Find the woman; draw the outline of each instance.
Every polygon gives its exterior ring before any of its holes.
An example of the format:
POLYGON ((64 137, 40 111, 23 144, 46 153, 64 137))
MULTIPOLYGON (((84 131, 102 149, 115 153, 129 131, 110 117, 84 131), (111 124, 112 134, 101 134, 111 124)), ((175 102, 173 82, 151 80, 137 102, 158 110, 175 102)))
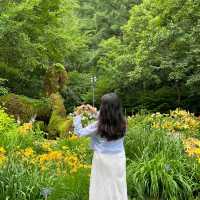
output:
POLYGON ((126 130, 126 121, 123 115, 121 103, 118 97, 115 93, 111 93, 104 95, 101 99, 101 103, 100 110, 97 122, 94 123, 84 128, 82 127, 81 120, 81 116, 79 115, 74 118, 74 131, 79 137, 86 136, 91 136, 92 142, 92 148, 94 152, 92 164, 92 170, 91 174, 90 183, 89 200, 127 200, 126 168, 126 160, 123 142, 126 130))

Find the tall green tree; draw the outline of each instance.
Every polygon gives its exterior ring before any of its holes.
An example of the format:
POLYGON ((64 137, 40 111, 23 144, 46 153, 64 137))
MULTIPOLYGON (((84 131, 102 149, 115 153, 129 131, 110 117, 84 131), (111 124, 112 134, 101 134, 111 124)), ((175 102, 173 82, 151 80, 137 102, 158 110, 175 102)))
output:
POLYGON ((119 1, 115 0, 86 0, 88 1, 79 0, 80 6, 79 14, 82 19, 84 23, 82 25, 83 30, 87 31, 94 36, 94 40, 95 40, 97 44, 103 39, 107 39, 115 35, 122 35, 121 26, 126 23, 129 16, 129 11, 133 5, 139 3, 139 1, 133 0, 123 0, 119 1))
POLYGON ((60 63, 66 66, 66 68, 71 68, 80 64, 79 58, 82 51, 86 48, 85 37, 80 33, 79 26, 79 21, 75 14, 78 5, 74 1, 68 0, 57 0, 53 1, 49 0, 23 0, 19 1, 1 1, 0 4, 1 11, 0 20, 0 77, 8 79, 8 86, 10 87, 11 91, 24 94, 31 96, 41 96, 43 76, 48 67, 55 63, 60 63))
POLYGON ((200 73, 199 60, 200 56, 199 28, 200 2, 196 0, 168 0, 164 1, 160 0, 144 0, 143 2, 132 7, 130 14, 130 18, 125 26, 123 26, 123 37, 113 38, 101 42, 98 49, 101 55, 96 64, 102 73, 101 79, 106 76, 111 77, 107 83, 107 88, 113 88, 120 93, 123 98, 125 105, 140 108, 146 108, 154 111, 159 110, 165 111, 178 106, 182 106, 197 112, 200 108, 193 102, 198 101, 200 88, 199 81, 200 73))
POLYGON ((200 23, 199 19, 200 15, 200 2, 196 0, 168 0, 164 1, 160 0, 145 0, 141 5, 135 6, 132 10, 130 19, 124 28, 125 34, 124 32, 125 41, 128 45, 129 51, 133 52, 132 55, 134 62, 134 66, 129 73, 131 79, 136 79, 136 74, 138 81, 144 82, 144 78, 148 81, 151 76, 150 82, 154 80, 155 84, 165 81, 170 85, 176 89, 177 95, 177 102, 179 106, 181 103, 181 98, 187 87, 190 87, 192 93, 193 92, 192 88, 200 87, 199 83, 200 45, 199 35, 200 31, 200 23))
POLYGON ((89 39, 89 47, 90 47, 88 55, 88 61, 85 65, 90 68, 95 68, 98 60, 101 56, 98 50, 99 49, 99 45, 102 41, 110 38, 114 36, 121 37, 122 33, 121 27, 126 23, 129 17, 129 11, 133 5, 137 4, 141 1, 133 0, 120 0, 122 1, 114 0, 89 0, 85 1, 83 0, 79 0, 80 7, 79 11, 79 15, 81 20, 81 30, 88 35, 89 39))

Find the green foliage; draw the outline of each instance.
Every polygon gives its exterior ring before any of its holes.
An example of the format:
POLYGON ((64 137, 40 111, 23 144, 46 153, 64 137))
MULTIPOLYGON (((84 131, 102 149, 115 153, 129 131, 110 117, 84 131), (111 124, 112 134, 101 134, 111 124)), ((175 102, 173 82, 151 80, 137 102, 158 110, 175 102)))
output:
POLYGON ((126 26, 124 26, 124 35, 129 51, 133 50, 131 56, 134 61, 134 66, 128 74, 131 80, 137 80, 138 82, 142 81, 147 86, 148 82, 154 83, 154 88, 160 83, 169 85, 176 90, 177 104, 180 105, 185 87, 198 87, 199 65, 199 46, 197 41, 199 40, 198 34, 200 30, 198 18, 199 16, 200 6, 199 1, 194 1, 188 0, 184 1, 180 0, 175 1, 169 0, 164 2, 162 1, 146 0, 140 5, 134 7, 131 11, 131 16, 126 26), (194 85, 191 83, 197 83, 194 85))
POLYGON ((163 153, 168 156, 168 158, 172 159, 173 158, 178 158, 182 155, 183 147, 181 142, 178 138, 176 139, 168 135, 166 131, 161 129, 155 129, 151 128, 151 122, 144 118, 140 117, 137 119, 142 121, 138 122, 134 120, 129 122, 130 126, 131 126, 131 123, 136 124, 129 128, 127 134, 125 146, 128 159, 133 160, 137 160, 141 158, 149 159, 153 157, 155 155, 159 153, 163 153))
MULTIPOLYGON (((150 110, 165 112, 178 106, 185 108, 189 108, 198 113, 198 108, 194 102, 199 101, 199 40, 199 16, 200 6, 199 1, 185 0, 186 1, 178 0, 175 1, 171 0, 164 1, 146 0, 134 5, 130 12, 130 17, 127 23, 123 20, 122 27, 123 33, 122 37, 114 33, 104 37, 100 37, 98 44, 97 50, 91 65, 95 67, 97 76, 99 80, 110 78, 110 81, 106 87, 110 87, 123 97, 123 101, 128 110, 134 106, 134 113, 143 108, 150 110)), ((108 6, 104 9, 104 2, 97 4, 96 14, 99 12, 98 8, 105 10, 105 14, 109 8, 110 15, 116 11, 108 6)), ((113 28, 109 26, 110 28, 95 33, 103 33, 113 28)), ((109 14, 101 18, 109 18, 109 14)), ((103 22, 97 29, 102 26, 105 27, 103 22)), ((110 2, 110 4, 114 6, 115 2, 110 2)), ((112 25, 115 25, 114 18, 112 25)), ((129 6, 134 4, 129 2, 129 6)), ((127 6, 128 2, 123 4, 127 6)))
POLYGON ((200 82, 199 59, 199 14, 200 5, 198 0, 168 0, 164 1, 150 0, 141 1, 135 0, 109 1, 91 0, 85 1, 63 0, 50 1, 36 0, 10 2, 1 0, 0 37, 0 76, 8 80, 8 84, 0 86, 0 94, 6 94, 8 88, 13 92, 30 96, 39 97, 43 96, 45 91, 58 92, 58 81, 62 81, 61 88, 65 99, 65 104, 71 112, 73 107, 83 101, 92 102, 92 95, 89 82, 85 81, 90 74, 97 76, 97 83, 95 93, 96 104, 98 105, 101 95, 107 92, 114 91, 121 96, 127 112, 136 112, 143 108, 153 111, 167 112, 170 108, 181 107, 189 109, 194 112, 199 112, 198 100, 200 100, 199 93, 200 82), (53 75, 52 67, 55 63, 60 63, 69 72, 68 77, 72 79, 72 83, 65 83, 66 73, 61 74, 56 79, 53 75), (76 75, 77 71, 83 73, 83 77, 76 75), (74 79, 79 76, 80 82, 74 79), (47 77, 52 78, 51 82, 47 77))
POLYGON ((0 96, 3 95, 9 94, 8 93, 8 89, 4 86, 6 81, 8 80, 0 78, 0 96))
MULTIPOLYGON (((90 71, 93 75, 97 76, 96 97, 95 99, 97 99, 96 104, 99 104, 100 96, 106 92, 111 91, 118 89, 118 83, 123 85, 124 83, 121 72, 119 74, 117 68, 118 62, 122 63, 121 62, 119 57, 118 61, 113 61, 113 57, 122 53, 121 47, 123 46, 118 45, 121 43, 120 38, 122 37, 122 33, 121 26, 127 21, 129 14, 129 10, 131 6, 137 3, 135 0, 123 0, 119 2, 115 0, 107 1, 92 0, 88 1, 84 1, 80 0, 80 8, 79 15, 81 19, 81 28, 82 32, 87 33, 89 40, 89 45, 88 58, 86 64, 82 66, 86 67, 85 71, 90 71)), ((92 94, 90 90, 84 96, 84 100, 91 104, 92 98, 92 94)), ((124 65, 122 69, 125 69, 124 65)))
POLYGON ((42 196, 40 194, 41 188, 47 185, 50 185, 52 182, 51 176, 48 175, 50 174, 41 174, 39 170, 37 168, 33 168, 33 166, 29 166, 28 167, 26 163, 19 163, 19 158, 16 157, 11 154, 7 163, 3 168, 0 168, 0 198, 3 199, 9 198, 11 200, 28 200, 26 199, 32 200, 39 199, 37 200, 42 200, 42 196))
POLYGON ((128 181, 130 196, 135 197, 138 199, 191 199, 193 195, 192 194, 192 182, 185 169, 186 160, 184 163, 182 160, 172 160, 166 159, 164 155, 160 154, 149 160, 142 160, 138 162, 134 162, 129 165, 127 171, 128 169, 128 181))
POLYGON ((79 15, 83 22, 82 25, 82 30, 89 34, 90 37, 91 35, 91 45, 94 47, 104 39, 108 39, 108 38, 113 36, 114 35, 118 36, 122 34, 121 27, 126 21, 128 18, 128 12, 131 7, 131 6, 135 4, 135 0, 123 0, 119 2, 120 1, 112 0, 109 1, 107 0, 102 1, 98 0, 91 0, 87 1, 79 0, 80 4, 80 8, 79 15))
POLYGON ((11 149, 15 147, 17 143, 18 139, 18 135, 17 126, 14 119, 9 116, 5 112, 1 107, 0 109, 0 146, 4 146, 7 149, 11 149))
POLYGON ((91 78, 90 74, 86 73, 81 73, 77 71, 73 71, 68 73, 69 77, 69 82, 66 87, 63 88, 61 93, 64 99, 64 103, 66 108, 67 108, 67 112, 73 112, 74 108, 75 107, 81 104, 84 100, 84 96, 87 92, 91 90, 91 82, 90 78, 91 78))
POLYGON ((64 199, 73 200, 88 200, 88 195, 89 181, 88 176, 86 176, 87 173, 90 174, 86 171, 88 170, 81 170, 73 176, 69 176, 59 177, 56 182, 54 186, 54 190, 48 199, 51 200, 60 200, 64 199))
POLYGON ((8 90, 4 87, 0 86, 0 96, 3 95, 4 95, 8 94, 8 90))
MULTIPOLYGON (((95 97, 97 100, 96 104, 99 104, 101 96, 106 93, 109 92, 117 91, 120 84, 123 85, 125 84, 123 74, 120 70, 123 67, 124 71, 125 71, 124 67, 119 64, 123 63, 122 62, 122 58, 123 57, 119 56, 124 54, 124 47, 120 40, 121 39, 115 38, 117 37, 113 37, 107 40, 102 40, 100 44, 99 45, 98 52, 97 57, 98 55, 98 59, 96 62, 97 84, 96 82, 95 89, 95 97)), ((91 102, 92 98, 92 92, 90 91, 85 95, 85 99, 87 102, 91 102)))
MULTIPOLYGON (((172 133, 171 131, 157 127, 153 127, 155 123, 162 125, 165 121, 165 118, 170 118, 169 115, 164 116, 157 114, 152 116, 150 115, 139 114, 134 117, 128 119, 128 130, 125 142, 127 161, 127 172, 128 192, 131 199, 194 199, 198 196, 199 186, 199 181, 197 177, 199 176, 199 164, 192 158, 188 158, 184 153, 184 148, 181 140, 185 134, 183 130, 177 133, 172 133)), ((187 117, 180 112, 180 118, 184 119, 187 117)), ((177 118, 173 114, 173 121, 176 122, 177 118)), ((188 136, 190 131, 188 129, 188 136)))
POLYGON ((44 121, 38 121, 34 122, 34 128, 33 126, 34 130, 37 130, 46 131, 46 127, 44 121))
POLYGON ((85 47, 85 35, 81 35, 79 29, 79 21, 75 14, 75 12, 77 5, 74 1, 68 0, 57 0, 53 1, 49 0, 24 0, 13 2, 8 1, 1 3, 1 8, 0 25, 1 29, 0 34, 0 77, 8 79, 8 86, 12 91, 25 94, 31 96, 41 96, 42 90, 42 78, 47 68, 54 63, 58 63, 75 66, 79 63, 78 56, 85 47))

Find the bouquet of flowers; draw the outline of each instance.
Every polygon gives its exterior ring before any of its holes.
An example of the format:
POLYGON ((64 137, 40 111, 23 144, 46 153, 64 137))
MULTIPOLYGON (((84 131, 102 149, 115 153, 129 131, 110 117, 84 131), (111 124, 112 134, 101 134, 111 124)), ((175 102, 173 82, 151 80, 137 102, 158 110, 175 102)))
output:
POLYGON ((88 104, 85 105, 84 103, 83 105, 76 107, 75 111, 74 112, 75 115, 81 115, 82 117, 82 122, 84 126, 88 125, 91 122, 97 119, 98 115, 97 108, 92 106, 88 104))

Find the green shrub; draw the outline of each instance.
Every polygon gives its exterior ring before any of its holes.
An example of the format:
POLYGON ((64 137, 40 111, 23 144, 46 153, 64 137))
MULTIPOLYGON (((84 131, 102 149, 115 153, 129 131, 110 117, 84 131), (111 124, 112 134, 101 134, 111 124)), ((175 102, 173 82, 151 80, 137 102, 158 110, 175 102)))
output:
POLYGON ((51 138, 62 137, 66 136, 68 132, 71 128, 72 126, 72 122, 73 122, 71 118, 64 118, 56 113, 56 112, 53 111, 48 127, 48 138, 51 138))
POLYGON ((5 95, 7 95, 9 93, 7 88, 0 86, 0 96, 5 95))
POLYGON ((0 110, 0 146, 2 146, 7 149, 11 149, 16 146, 18 140, 18 136, 17 125, 15 122, 14 118, 13 118, 9 116, 5 112, 1 107, 0 110))

